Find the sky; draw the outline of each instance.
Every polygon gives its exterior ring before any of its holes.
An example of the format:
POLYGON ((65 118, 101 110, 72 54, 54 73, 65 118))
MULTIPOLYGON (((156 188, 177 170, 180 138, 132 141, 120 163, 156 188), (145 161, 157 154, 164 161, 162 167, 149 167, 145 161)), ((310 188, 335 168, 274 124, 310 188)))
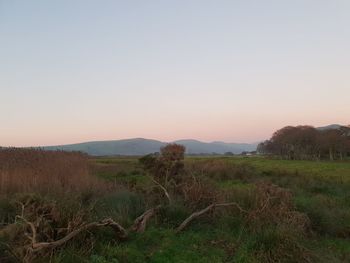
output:
POLYGON ((31 146, 64 144, 87 141, 142 137, 168 141, 191 138, 205 141, 254 142, 269 138, 274 131, 287 125, 304 125, 320 126, 336 123, 350 125, 350 1, 346 0, 254 0, 172 0, 131 0, 125 1, 89 0, 33 1, 0 0, 0 146, 31 146))

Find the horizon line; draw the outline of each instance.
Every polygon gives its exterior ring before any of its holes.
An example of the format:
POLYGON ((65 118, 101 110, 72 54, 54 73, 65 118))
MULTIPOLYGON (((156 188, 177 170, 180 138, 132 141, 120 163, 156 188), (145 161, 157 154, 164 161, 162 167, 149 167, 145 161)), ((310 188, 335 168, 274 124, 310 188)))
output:
POLYGON ((196 141, 202 143, 209 143, 207 144, 214 143, 236 144, 257 144, 265 140, 266 139, 259 140, 252 142, 230 142, 219 140, 214 140, 208 141, 195 139, 191 138, 183 139, 169 140, 171 141, 165 141, 157 139, 141 137, 131 137, 133 138, 112 139, 91 140, 83 141, 72 143, 56 144, 42 145, 20 146, 1 146, 0 144, 0 149, 1 147, 8 148, 30 148, 51 147, 57 147, 70 145, 74 145, 88 143, 105 142, 116 141, 137 140, 150 140, 168 144, 173 143, 175 143, 181 141, 196 141))

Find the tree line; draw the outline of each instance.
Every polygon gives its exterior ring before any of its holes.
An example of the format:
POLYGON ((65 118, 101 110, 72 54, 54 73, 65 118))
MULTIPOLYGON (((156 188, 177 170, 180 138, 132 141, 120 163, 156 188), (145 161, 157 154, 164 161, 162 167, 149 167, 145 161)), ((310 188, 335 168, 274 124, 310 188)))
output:
POLYGON ((318 129, 311 126, 288 126, 274 132, 271 138, 259 144, 257 150, 260 153, 265 154, 276 155, 284 159, 295 160, 319 160, 323 159, 336 160, 342 160, 350 155, 350 126, 341 126, 336 129, 318 129))

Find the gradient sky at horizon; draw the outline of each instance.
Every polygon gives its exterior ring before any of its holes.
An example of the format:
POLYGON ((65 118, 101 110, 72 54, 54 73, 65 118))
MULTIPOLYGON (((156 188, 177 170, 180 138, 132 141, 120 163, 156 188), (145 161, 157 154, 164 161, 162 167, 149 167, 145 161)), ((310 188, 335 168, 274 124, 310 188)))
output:
POLYGON ((91 1, 87 0, 37 1, 0 0, 0 146, 30 146, 64 144, 86 141, 142 137, 168 141, 191 138, 205 141, 254 142, 267 138, 277 129, 287 125, 309 124, 319 126, 335 123, 350 124, 350 0, 325 0, 261 1, 257 0, 217 1, 195 0, 157 1, 91 1))

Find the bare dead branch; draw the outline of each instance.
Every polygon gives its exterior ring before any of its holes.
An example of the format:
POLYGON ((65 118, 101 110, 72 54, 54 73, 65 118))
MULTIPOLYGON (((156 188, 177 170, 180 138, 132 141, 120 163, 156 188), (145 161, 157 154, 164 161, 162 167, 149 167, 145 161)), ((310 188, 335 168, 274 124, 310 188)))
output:
POLYGON ((143 213, 142 215, 135 219, 134 223, 131 228, 132 231, 140 233, 143 233, 145 230, 147 222, 156 212, 161 206, 159 204, 158 206, 150 209, 143 213))
POLYGON ((30 200, 29 198, 25 203, 21 202, 17 201, 19 202, 15 202, 21 206, 21 216, 24 217, 24 214, 26 206, 29 204, 30 200))
POLYGON ((176 231, 177 233, 181 231, 185 228, 195 219, 206 213, 207 213, 213 210, 217 207, 223 207, 234 206, 240 210, 240 212, 245 213, 247 213, 247 211, 241 208, 238 204, 234 202, 229 202, 231 203, 224 203, 212 204, 203 209, 204 210, 197 211, 193 213, 180 224, 176 229, 176 231))
POLYGON ((109 226, 114 229, 118 239, 122 239, 123 240, 127 238, 128 234, 126 230, 119 224, 110 218, 105 219, 99 222, 94 222, 86 224, 75 230, 71 232, 64 237, 58 240, 50 242, 37 242, 36 235, 37 237, 37 232, 35 227, 33 223, 20 216, 16 216, 30 226, 32 232, 32 236, 27 237, 32 241, 30 249, 34 252, 47 248, 55 248, 60 246, 64 244, 82 232, 90 229, 98 227, 109 226))
POLYGON ((23 221, 28 225, 30 226, 32 234, 32 236, 27 235, 27 237, 33 242, 31 243, 36 243, 37 238, 35 237, 37 237, 37 233, 36 228, 34 224, 34 223, 31 222, 26 219, 22 216, 18 216, 17 214, 16 219, 19 219, 23 221))
POLYGON ((100 226, 110 226, 114 230, 117 235, 117 238, 123 240, 127 239, 128 238, 128 234, 127 230, 118 223, 113 220, 114 219, 109 218, 102 221, 101 220, 102 224, 106 224, 100 226))
POLYGON ((170 204, 172 202, 171 198, 166 188, 157 181, 151 176, 148 177, 157 185, 162 189, 167 198, 170 204))
POLYGON ((179 232, 183 230, 191 221, 200 216, 212 210, 215 206, 215 204, 212 204, 210 205, 204 209, 193 213, 181 223, 179 227, 176 230, 176 232, 179 232))

